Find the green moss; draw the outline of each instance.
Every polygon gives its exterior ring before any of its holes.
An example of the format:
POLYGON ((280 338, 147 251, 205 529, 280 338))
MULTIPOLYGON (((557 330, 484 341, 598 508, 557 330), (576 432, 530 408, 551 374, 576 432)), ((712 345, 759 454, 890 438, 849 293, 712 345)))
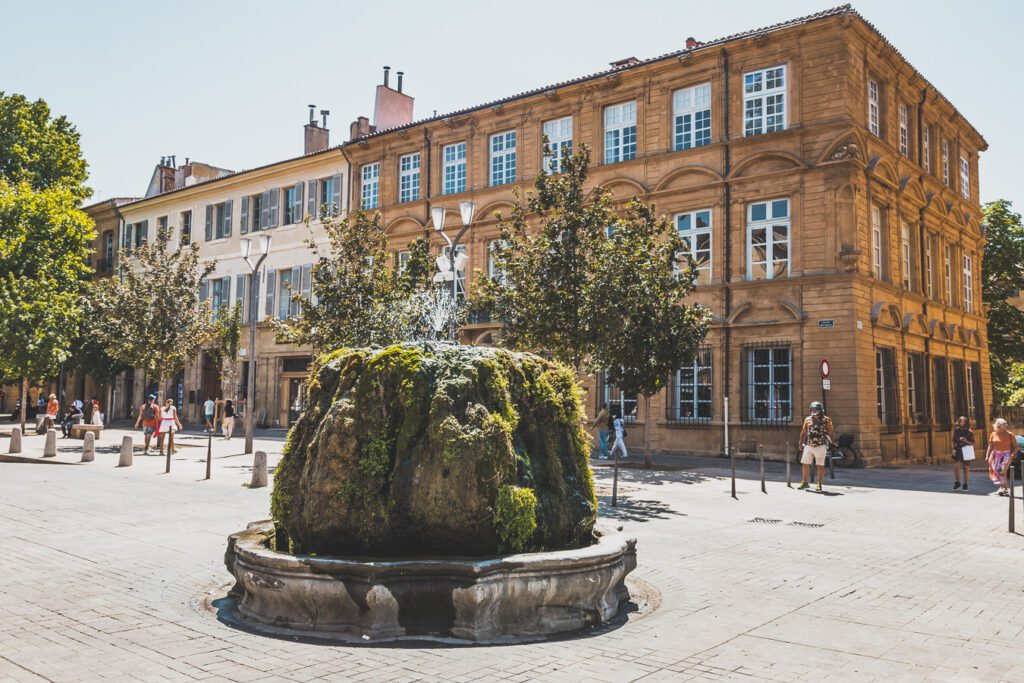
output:
POLYGON ((517 552, 524 550, 537 528, 536 512, 537 508, 537 498, 532 489, 515 486, 503 485, 498 491, 494 514, 494 525, 504 549, 517 552))

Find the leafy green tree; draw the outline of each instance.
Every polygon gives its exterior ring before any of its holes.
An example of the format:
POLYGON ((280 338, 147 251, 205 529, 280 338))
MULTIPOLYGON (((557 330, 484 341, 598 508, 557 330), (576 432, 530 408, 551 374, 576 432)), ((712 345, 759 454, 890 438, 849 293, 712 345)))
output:
POLYGON ((42 190, 33 190, 27 181, 13 184, 0 177, 0 375, 21 377, 21 423, 24 430, 29 381, 54 375, 69 355, 71 345, 78 333, 80 280, 89 272, 84 262, 94 236, 95 226, 85 213, 77 208, 78 198, 68 187, 58 185, 42 190))
POLYGON ((214 333, 211 350, 221 367, 221 377, 229 388, 227 396, 234 398, 238 382, 238 372, 242 335, 242 306, 229 306, 225 304, 220 307, 214 326, 214 333))
POLYGON ((13 184, 26 182, 32 190, 41 191, 61 186, 70 192, 78 204, 93 194, 85 184, 88 175, 87 165, 81 153, 79 133, 65 116, 52 118, 48 105, 41 99, 31 103, 24 96, 17 94, 8 95, 0 90, 0 176, 13 184))
POLYGON ((308 243, 316 258, 312 271, 312 292, 316 301, 307 301, 296 292, 291 295, 299 304, 299 314, 286 320, 272 320, 277 339, 281 343, 307 344, 323 351, 344 347, 388 345, 408 338, 418 319, 410 303, 414 294, 430 286, 429 248, 425 239, 416 240, 410 250, 410 259, 403 270, 389 262, 388 240, 380 226, 380 213, 370 214, 360 210, 345 218, 328 219, 322 223, 329 242, 325 251, 311 239, 308 243))
POLYGON ((108 278, 97 283, 95 302, 96 313, 95 328, 98 337, 111 357, 130 366, 144 368, 159 381, 161 403, 165 383, 197 356, 200 350, 214 338, 216 330, 208 302, 199 300, 200 283, 214 270, 217 262, 200 263, 198 245, 170 245, 171 229, 165 228, 157 231, 154 241, 123 254, 121 277, 108 278))
MULTIPOLYGON (((94 328, 94 322, 98 319, 97 312, 92 295, 92 288, 88 285, 81 299, 81 314, 77 339, 71 345, 71 354, 65 365, 66 371, 76 371, 82 375, 92 377, 94 381, 105 387, 104 398, 104 405, 111 406, 113 399, 113 385, 117 376, 127 370, 129 366, 111 357, 94 328)), ((112 413, 108 410, 108 416, 112 413)))
POLYGON ((1024 362, 1024 312, 1007 301, 1024 291, 1024 228, 1020 214, 1014 211, 1009 200, 997 200, 983 206, 983 225, 986 242, 983 261, 982 295, 984 303, 988 306, 988 336, 994 398, 997 403, 1005 402, 1016 391, 1010 377, 1020 374, 1014 370, 1014 365, 1024 362))

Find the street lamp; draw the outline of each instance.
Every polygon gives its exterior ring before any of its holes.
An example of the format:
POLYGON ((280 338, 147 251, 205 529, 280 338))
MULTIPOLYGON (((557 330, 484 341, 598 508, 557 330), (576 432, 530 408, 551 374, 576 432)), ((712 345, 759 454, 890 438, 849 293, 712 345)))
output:
POLYGON ((442 207, 432 207, 431 212, 432 221, 435 231, 442 236, 448 246, 448 255, 447 260, 442 254, 436 261, 439 271, 433 279, 437 282, 452 280, 452 309, 449 322, 449 341, 456 341, 456 316, 458 277, 458 273, 464 270, 468 261, 468 255, 455 253, 460 243, 462 238, 467 231, 471 227, 475 211, 475 204, 471 201, 462 201, 459 206, 460 214, 463 225, 453 240, 444 233, 444 225, 446 209, 442 207))
POLYGON ((243 260, 250 268, 252 273, 250 281, 250 301, 249 316, 250 338, 248 352, 248 373, 245 422, 245 448, 244 453, 249 454, 253 453, 253 440, 255 416, 255 359, 256 327, 258 304, 258 285, 257 274, 269 252, 272 237, 268 234, 262 234, 258 240, 258 258, 254 264, 250 257, 253 239, 247 238, 241 239, 241 252, 243 260))

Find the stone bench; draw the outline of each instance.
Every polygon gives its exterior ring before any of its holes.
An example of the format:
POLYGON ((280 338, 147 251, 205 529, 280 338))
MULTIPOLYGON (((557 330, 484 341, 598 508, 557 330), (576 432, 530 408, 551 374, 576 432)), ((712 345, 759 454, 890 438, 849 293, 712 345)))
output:
POLYGON ((96 438, 98 438, 102 429, 102 426, 85 424, 76 424, 71 426, 70 433, 70 438, 79 438, 84 439, 85 434, 90 432, 94 434, 96 438))

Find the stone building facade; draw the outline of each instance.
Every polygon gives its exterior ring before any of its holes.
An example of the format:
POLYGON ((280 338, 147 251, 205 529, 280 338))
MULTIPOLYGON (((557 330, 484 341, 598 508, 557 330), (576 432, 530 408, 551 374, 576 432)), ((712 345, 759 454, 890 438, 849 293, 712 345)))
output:
MULTIPOLYGON (((542 134, 556 146, 592 146, 591 181, 609 187, 618 203, 637 195, 674 220, 700 266, 695 299, 713 312, 713 327, 693 367, 679 369, 664 392, 651 397, 651 424, 643 424, 643 404, 605 385, 600 375, 586 379, 589 413, 609 401, 635 421, 629 441, 639 444, 648 429, 654 449, 671 453, 723 453, 726 436, 741 453, 793 445, 809 401, 824 399, 840 433, 851 434, 866 465, 945 458, 951 421, 964 413, 981 429, 991 396, 984 311, 979 300, 982 246, 977 168, 986 141, 870 24, 848 6, 715 41, 688 40, 685 49, 653 59, 617 61, 606 71, 415 123, 392 116, 376 129, 364 118, 352 125, 352 140, 302 157, 161 194, 123 208, 127 227, 192 210, 194 239, 202 240, 203 255, 221 259, 216 276, 233 284, 248 271, 237 268, 237 241, 258 193, 294 188, 277 206, 315 213, 307 199, 331 178, 340 213, 356 206, 379 212, 398 261, 406 244, 424 234, 441 246, 429 223, 431 206, 445 206, 456 223, 459 201, 473 200, 477 218, 468 234, 466 290, 474 288, 473 270, 489 270, 489 247, 498 236, 495 214, 510 207, 516 191, 527 192, 543 166, 557 172, 558 158, 543 155, 542 134), (830 365, 830 389, 824 389, 820 370, 823 359, 830 365)), ((281 356, 277 373, 257 373, 257 386, 271 406, 269 423, 288 424, 292 380, 303 376, 297 361, 285 387, 283 359, 308 357, 312 350, 276 349, 261 324, 257 358, 281 356)), ((274 261, 267 270, 306 282, 298 231, 281 221, 272 228, 274 261)), ((461 329, 464 342, 494 344, 501 328, 478 318, 461 329)), ((184 384, 203 390, 202 369, 187 371, 184 384)), ((269 301, 263 278, 260 300, 269 301)))

